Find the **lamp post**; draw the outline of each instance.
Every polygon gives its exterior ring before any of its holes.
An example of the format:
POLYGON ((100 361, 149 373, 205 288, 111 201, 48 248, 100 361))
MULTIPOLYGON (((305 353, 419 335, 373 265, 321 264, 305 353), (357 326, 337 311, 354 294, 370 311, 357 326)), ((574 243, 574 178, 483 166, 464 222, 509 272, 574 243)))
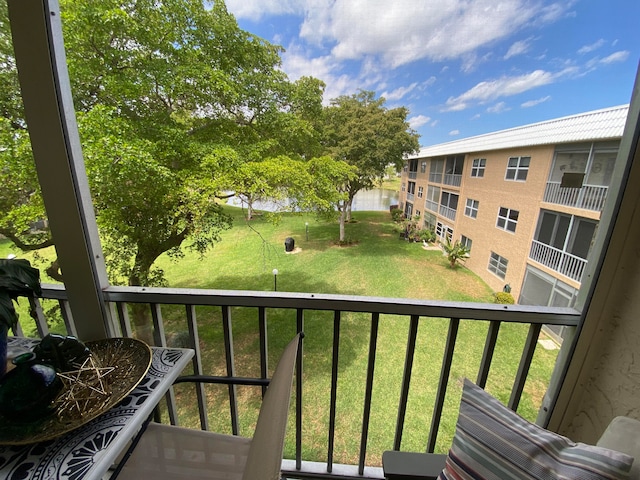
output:
POLYGON ((274 291, 277 291, 277 280, 278 270, 274 268, 272 272, 274 276, 274 291))
POLYGON ((307 243, 308 242, 309 236, 309 223, 307 222, 305 222, 306 239, 307 243))

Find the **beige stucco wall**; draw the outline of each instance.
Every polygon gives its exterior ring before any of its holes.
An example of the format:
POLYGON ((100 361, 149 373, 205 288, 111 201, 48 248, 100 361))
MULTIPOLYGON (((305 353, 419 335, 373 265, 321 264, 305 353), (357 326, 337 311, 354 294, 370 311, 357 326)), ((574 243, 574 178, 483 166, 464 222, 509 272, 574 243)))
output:
MULTIPOLYGON (((441 189, 459 195, 459 200, 455 222, 439 216, 440 221, 454 229, 454 240, 459 240, 462 234, 473 241, 471 256, 464 265, 482 278, 494 291, 501 291, 506 283, 510 284, 514 298, 518 298, 524 275, 531 242, 535 232, 540 208, 554 153, 554 146, 541 146, 467 154, 465 158, 460 188, 436 183, 441 189), (526 181, 505 181, 505 175, 509 157, 530 156, 531 162, 526 181), (496 228, 497 217, 500 206, 520 211, 515 233, 496 228), (489 259, 492 251, 509 260, 506 278, 502 279, 488 270, 489 259), (471 177, 472 161, 476 158, 483 158, 487 159, 484 177, 478 178, 471 177), (467 197, 479 201, 478 217, 474 219, 464 215, 467 197)), ((419 158, 416 179, 410 180, 406 171, 402 175, 402 181, 407 186, 409 181, 416 181, 416 191, 414 201, 414 213, 417 209, 424 215, 430 164, 425 173, 420 173, 420 165, 423 160, 419 158), (423 186, 424 194, 422 198, 418 198, 418 186, 423 186)), ((406 200, 406 192, 401 192, 400 199, 404 204, 406 200)))
POLYGON ((532 238, 535 233, 539 210, 554 152, 554 146, 531 147, 466 155, 455 229, 456 240, 463 234, 473 241, 471 256, 465 263, 466 266, 479 276, 495 291, 501 291, 506 283, 510 284, 514 298, 518 298, 523 279, 532 238), (526 181, 504 181, 509 157, 530 156, 531 160, 526 181), (518 221, 515 234, 495 227, 500 206, 519 211, 518 221), (489 257, 492 251, 508 260, 507 274, 504 280, 488 270, 489 257), (470 177, 473 158, 487 158, 484 178, 470 177), (467 197, 479 201, 478 217, 474 219, 463 215, 467 197))

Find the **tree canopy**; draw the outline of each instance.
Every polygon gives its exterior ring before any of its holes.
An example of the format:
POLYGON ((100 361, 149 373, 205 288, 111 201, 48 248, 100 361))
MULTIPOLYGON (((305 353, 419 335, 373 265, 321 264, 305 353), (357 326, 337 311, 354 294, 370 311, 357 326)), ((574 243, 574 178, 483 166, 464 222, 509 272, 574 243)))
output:
POLYGON ((347 198, 343 204, 339 206, 341 226, 341 242, 343 239, 344 221, 349 221, 352 201, 357 192, 363 189, 371 189, 384 177, 387 167, 393 164, 398 171, 404 162, 406 155, 416 152, 419 148, 418 135, 410 127, 407 121, 408 110, 404 107, 389 109, 385 107, 385 98, 375 98, 375 91, 360 91, 359 93, 334 99, 324 113, 322 142, 327 152, 336 159, 341 160, 355 167, 356 174, 346 185, 347 198))
MULTIPOLYGON (((385 100, 368 91, 335 99, 325 108, 322 103, 324 84, 316 78, 303 77, 292 83, 280 67, 282 48, 241 29, 221 0, 205 3, 200 0, 133 0, 99 0, 91 1, 61 0, 62 23, 71 84, 87 171, 101 237, 112 282, 139 285, 162 284, 162 272, 153 268, 156 258, 164 253, 180 257, 185 247, 203 253, 220 239, 221 232, 230 226, 230 218, 224 214, 219 199, 229 190, 252 201, 263 199, 287 201, 290 209, 315 211, 324 215, 341 214, 340 239, 344 240, 344 222, 356 191, 374 186, 390 163, 399 167, 404 155, 418 149, 417 136, 407 125, 405 108, 386 109, 385 100)), ((0 231, 22 249, 34 249, 53 244, 45 221, 34 231, 34 221, 46 220, 24 119, 5 5, 0 5, 0 172, 5 187, 0 193, 0 231)), ((48 273, 60 279, 55 263, 48 273)))

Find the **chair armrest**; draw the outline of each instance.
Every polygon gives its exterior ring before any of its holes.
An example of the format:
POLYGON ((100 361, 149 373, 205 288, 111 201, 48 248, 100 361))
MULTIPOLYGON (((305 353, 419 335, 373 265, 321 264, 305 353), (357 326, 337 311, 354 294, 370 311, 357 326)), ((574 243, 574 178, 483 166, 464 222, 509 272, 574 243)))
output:
POLYGON ((447 454, 418 453, 413 452, 385 451, 382 457, 383 469, 385 477, 390 480, 435 480, 444 468, 447 454))

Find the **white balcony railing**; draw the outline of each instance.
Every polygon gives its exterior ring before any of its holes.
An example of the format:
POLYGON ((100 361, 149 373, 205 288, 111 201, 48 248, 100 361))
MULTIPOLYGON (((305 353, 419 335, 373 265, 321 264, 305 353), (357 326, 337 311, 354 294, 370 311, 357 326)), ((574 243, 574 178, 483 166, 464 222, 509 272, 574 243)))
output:
POLYGON ((413 202, 414 200, 414 194, 412 193, 407 193, 406 196, 407 201, 413 202))
POLYGON ((462 175, 458 174, 445 174, 444 177, 444 182, 442 183, 452 186, 460 187, 462 179, 462 175))
POLYGON ((417 171, 409 171, 408 174, 408 178, 411 179, 416 179, 417 177, 417 171))
POLYGON ((456 210, 446 206, 442 205, 440 205, 439 214, 449 219, 455 221, 456 215, 456 210))
MULTIPOLYGON (((400 449, 404 432, 416 427, 407 416, 411 382, 430 382, 429 390, 434 391, 434 404, 424 406, 430 410, 431 426, 423 425, 427 451, 434 451, 443 413, 448 409, 445 399, 448 387, 458 382, 458 378, 451 378, 452 365, 469 362, 455 353, 458 332, 471 328, 486 335, 478 351, 483 352, 477 360, 477 384, 484 387, 492 371, 492 362, 498 354, 498 335, 502 326, 520 324, 529 325, 523 332, 519 365, 512 380, 508 406, 517 409, 527 379, 542 325, 577 326, 580 316, 574 309, 507 305, 432 301, 323 294, 152 288, 146 287, 109 287, 103 292, 117 317, 123 335, 132 336, 132 311, 138 319, 143 312, 152 326, 152 343, 166 346, 170 334, 183 331, 182 346, 194 348, 193 373, 221 370, 232 376, 239 358, 242 344, 255 343, 256 347, 249 351, 260 377, 267 378, 269 348, 277 337, 273 329, 302 332, 324 338, 326 361, 317 361, 318 352, 304 350, 298 361, 292 417, 294 425, 289 440, 289 459, 284 461, 284 476, 344 479, 348 478, 381 479, 380 458, 384 449, 400 449), (341 395, 339 378, 345 365, 354 361, 354 341, 361 345, 366 365, 361 379, 347 388, 362 391, 362 404, 348 406, 356 412, 359 424, 355 451, 348 452, 353 464, 337 463, 336 440, 343 440, 339 410, 341 395), (395 432, 387 445, 371 449, 371 432, 388 431, 385 420, 377 413, 373 395, 394 378, 398 391, 385 399, 394 415, 395 432), (389 346, 388 329, 406 331, 405 362, 394 369, 384 359, 389 346), (436 362, 434 374, 424 377, 424 365, 419 363, 425 349, 442 352, 436 362), (326 376, 327 395, 306 389, 304 379, 326 376), (303 408, 310 393, 321 404, 329 419, 315 417, 316 410, 303 408), (418 335, 419 329, 435 328, 443 329, 446 338, 427 335, 430 345, 424 345, 425 333, 418 335), (241 317, 248 312, 255 320, 249 322, 251 333, 237 332, 250 319, 241 317), (304 456, 303 451, 314 451, 321 460, 304 456), (201 324, 206 324, 208 335, 203 335, 201 324), (302 449, 312 441, 313 448, 302 449), (216 330, 215 338, 211 338, 211 329, 216 330), (317 360, 302 362, 310 356, 317 360), (215 313, 215 322, 208 317, 215 313)), ((179 412, 197 405, 201 429, 209 429, 206 391, 196 387, 192 392, 168 393, 164 417, 174 424, 179 423, 179 412)), ((44 285, 43 296, 60 302, 68 333, 75 332, 64 287, 55 285, 44 285)), ((230 430, 238 434, 239 418, 246 414, 238 405, 241 397, 235 387, 230 386, 224 394, 229 405, 230 430)), ((38 318, 39 334, 44 335, 49 331, 41 314, 38 318)))
POLYGON ((430 173, 429 176, 429 181, 433 183, 442 183, 442 178, 443 174, 441 173, 430 173))
POLYGON ((435 212, 439 212, 439 203, 435 201, 429 200, 425 200, 425 209, 435 212))
POLYGON ((547 182, 544 197, 545 202, 595 211, 602 211, 606 200, 608 188, 607 186, 585 185, 581 188, 571 188, 561 187, 559 182, 547 182))
POLYGON ((587 260, 556 248, 540 242, 534 239, 532 243, 529 258, 573 280, 581 282, 584 271, 587 264, 587 260))

